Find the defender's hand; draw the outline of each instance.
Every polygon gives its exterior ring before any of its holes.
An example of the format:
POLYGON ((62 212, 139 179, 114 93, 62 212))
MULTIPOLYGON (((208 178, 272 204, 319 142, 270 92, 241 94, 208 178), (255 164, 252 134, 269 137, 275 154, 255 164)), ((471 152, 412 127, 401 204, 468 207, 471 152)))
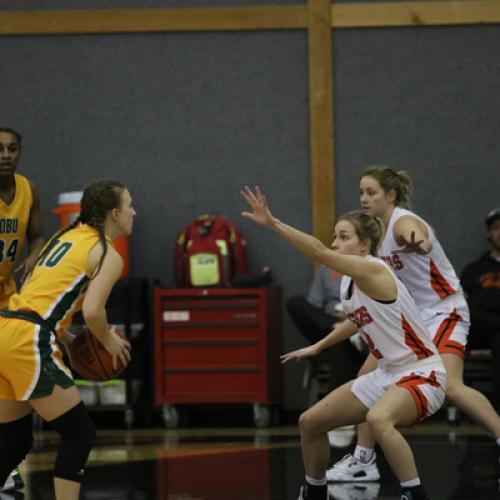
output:
POLYGON ((259 187, 255 187, 255 193, 246 185, 245 187, 240 193, 252 210, 252 212, 244 211, 240 215, 262 225, 272 225, 275 220, 268 207, 266 197, 261 191, 259 187))
POLYGON ((318 354, 317 348, 313 345, 301 349, 290 352, 281 356, 280 357, 281 363, 283 364, 287 362, 295 360, 296 361, 314 356, 318 354))

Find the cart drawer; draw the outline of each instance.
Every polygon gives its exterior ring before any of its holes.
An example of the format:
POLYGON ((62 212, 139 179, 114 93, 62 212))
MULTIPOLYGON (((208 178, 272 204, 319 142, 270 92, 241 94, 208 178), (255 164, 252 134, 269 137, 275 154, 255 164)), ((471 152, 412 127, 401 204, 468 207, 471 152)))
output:
POLYGON ((163 356, 163 366, 170 368, 184 366, 202 366, 208 363, 212 366, 217 366, 224 367, 232 365, 244 366, 251 365, 255 366, 259 364, 259 346, 256 341, 249 341, 244 343, 234 344, 229 344, 226 342, 208 341, 199 343, 164 343, 163 356))
POLYGON ((205 298, 202 300, 161 300, 162 322, 171 328, 196 327, 209 327, 212 325, 225 325, 229 327, 248 326, 256 327, 259 323, 259 304, 257 299, 239 299, 237 298, 220 300, 205 298))
POLYGON ((259 366, 238 367, 234 366, 227 366, 225 370, 207 365, 203 367, 192 367, 165 369, 163 380, 163 391, 164 395, 171 398, 177 396, 187 396, 191 402, 212 400, 221 395, 225 397, 237 395, 254 394, 261 385, 259 366))

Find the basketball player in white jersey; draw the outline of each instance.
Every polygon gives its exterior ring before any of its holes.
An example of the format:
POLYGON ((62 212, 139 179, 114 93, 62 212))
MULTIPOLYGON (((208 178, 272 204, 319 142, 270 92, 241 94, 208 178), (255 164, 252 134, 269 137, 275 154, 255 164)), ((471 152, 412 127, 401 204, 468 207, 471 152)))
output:
POLYGON ((375 257, 384 231, 382 220, 361 211, 352 212, 341 217, 335 227, 335 238, 330 250, 317 239, 281 222, 270 214, 265 197, 257 187, 254 192, 246 186, 241 193, 253 212, 242 212, 243 216, 272 229, 304 254, 344 275, 341 286, 341 301, 348 319, 335 328, 331 333, 313 345, 281 356, 282 363, 312 356, 359 332, 379 363, 376 369, 339 387, 302 414, 299 421, 303 459, 306 473, 305 484, 301 489, 299 500, 327 500, 328 494, 325 474, 329 459, 328 431, 337 427, 366 421, 401 484, 403 500, 429 500, 419 479, 412 450, 395 426, 412 424, 436 412, 444 401, 446 382, 446 371, 436 348, 430 338, 415 302, 387 264, 375 257))
MULTIPOLYGON (((362 173, 360 184, 360 201, 363 210, 382 219, 386 227, 386 233, 379 252, 380 257, 391 265, 397 275, 409 290, 421 312, 432 339, 443 359, 448 375, 446 399, 461 410, 474 421, 482 425, 500 445, 500 418, 486 397, 463 383, 464 354, 469 328, 469 311, 456 274, 429 224, 410 210, 411 180, 405 172, 398 172, 386 166, 370 166, 362 173)), ((333 481, 348 481, 377 480, 380 476, 376 466, 374 449, 375 441, 365 425, 359 425, 358 430, 358 440, 354 455, 347 455, 327 472, 327 479, 333 481)), ((359 373, 365 373, 376 366, 376 360, 371 355, 359 373)))

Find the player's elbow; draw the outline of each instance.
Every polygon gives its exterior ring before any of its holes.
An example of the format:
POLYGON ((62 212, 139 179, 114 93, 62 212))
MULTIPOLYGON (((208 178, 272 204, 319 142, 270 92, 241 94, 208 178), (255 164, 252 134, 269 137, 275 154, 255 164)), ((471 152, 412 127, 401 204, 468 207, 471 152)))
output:
POLYGON ((97 305, 98 304, 92 303, 84 303, 82 307, 82 314, 86 325, 90 326, 96 322, 97 322, 102 313, 102 308, 97 305))

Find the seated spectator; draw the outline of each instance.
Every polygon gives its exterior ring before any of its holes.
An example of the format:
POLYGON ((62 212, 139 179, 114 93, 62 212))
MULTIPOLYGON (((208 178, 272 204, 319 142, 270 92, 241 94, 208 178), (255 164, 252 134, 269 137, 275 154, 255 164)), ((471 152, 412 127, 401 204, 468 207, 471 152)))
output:
MULTIPOLYGON (((486 219, 487 238, 491 249, 483 254, 480 259, 468 264, 461 275, 461 283, 466 295, 471 315, 471 324, 468 348, 473 349, 492 349, 493 359, 500 360, 500 208, 496 208, 489 213, 486 219)), ((492 402, 498 412, 500 409, 500 362, 497 361, 494 368, 492 402)))
MULTIPOLYGON (((341 275, 326 266, 321 266, 316 269, 307 299, 301 296, 291 296, 287 302, 287 309, 299 330, 311 344, 315 343, 331 332, 335 324, 345 319, 340 303, 340 289, 341 275)), ((330 360, 330 390, 334 389, 355 377, 366 356, 367 352, 361 353, 365 343, 357 336, 353 339, 344 341, 327 350, 330 360)))

